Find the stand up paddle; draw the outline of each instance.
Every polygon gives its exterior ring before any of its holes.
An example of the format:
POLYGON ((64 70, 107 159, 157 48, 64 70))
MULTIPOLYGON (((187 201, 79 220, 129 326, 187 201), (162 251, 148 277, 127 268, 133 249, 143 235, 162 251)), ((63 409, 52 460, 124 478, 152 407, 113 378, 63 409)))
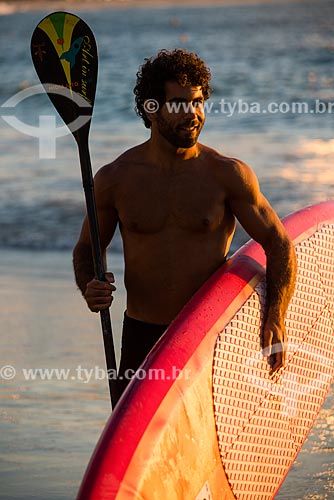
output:
MULTIPOLYGON (((94 188, 89 149, 88 138, 95 96, 97 77, 98 61, 96 41, 92 32, 85 22, 75 15, 63 12, 55 12, 44 18, 37 26, 32 36, 31 45, 32 59, 39 78, 56 109, 72 133, 78 145, 83 185, 85 195, 87 212, 90 228, 91 242, 95 275, 98 280, 105 280, 105 272, 101 250, 94 193, 94 188)), ((116 364, 109 309, 100 312, 108 374, 116 372, 116 364)), ((112 405, 116 405, 117 397, 117 379, 109 376, 109 387, 112 405)))

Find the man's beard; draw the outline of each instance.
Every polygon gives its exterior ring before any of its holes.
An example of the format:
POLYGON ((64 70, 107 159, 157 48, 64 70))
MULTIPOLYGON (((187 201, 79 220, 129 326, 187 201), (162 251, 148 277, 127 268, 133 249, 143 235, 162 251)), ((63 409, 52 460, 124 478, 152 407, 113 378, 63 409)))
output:
POLYGON ((173 127, 157 112, 157 124, 159 132, 169 143, 175 147, 180 148, 190 148, 196 144, 199 135, 203 126, 204 122, 199 122, 199 120, 189 120, 184 122, 181 126, 173 127), (196 125, 196 129, 195 133, 188 137, 182 133, 182 127, 190 128, 196 125))

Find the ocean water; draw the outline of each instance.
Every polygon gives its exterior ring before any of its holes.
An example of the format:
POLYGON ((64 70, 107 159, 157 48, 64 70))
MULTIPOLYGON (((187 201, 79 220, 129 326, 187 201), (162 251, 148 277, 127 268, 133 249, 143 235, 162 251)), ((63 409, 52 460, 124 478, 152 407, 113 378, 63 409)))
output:
MULTIPOLYGON (((163 48, 181 47, 197 52, 211 68, 213 93, 211 100, 213 107, 207 118, 200 140, 227 155, 240 158, 252 166, 259 179, 262 190, 281 217, 306 205, 334 198, 334 5, 332 0, 317 0, 275 5, 106 9, 78 13, 95 32, 99 50, 99 77, 90 140, 93 170, 114 159, 124 150, 147 139, 148 132, 134 111, 133 89, 137 69, 143 60, 163 48), (298 103, 308 107, 308 112, 298 112, 298 103)), ((6 101, 24 89, 39 83, 30 58, 30 39, 35 26, 48 11, 0 15, 0 142, 0 232, 2 323, 2 351, 4 358, 35 365, 42 359, 43 366, 62 361, 67 367, 83 358, 96 365, 104 363, 97 353, 102 347, 90 338, 96 329, 96 317, 86 312, 71 282, 70 252, 77 238, 85 211, 76 146, 71 135, 56 139, 56 154, 54 159, 40 158, 38 138, 27 135, 8 125, 6 117, 13 116, 38 131, 40 116, 56 114, 46 95, 38 95, 23 100, 14 108, 6 108, 6 101), (66 332, 80 330, 80 346, 67 339, 66 332), (23 352, 13 340, 12 331, 18 332, 23 352)), ((28 387, 23 382, 16 386, 14 382, 4 387, 0 424, 4 450, 1 460, 0 500, 64 500, 74 498, 83 471, 108 414, 108 403, 101 385, 67 384, 55 387, 45 382, 28 387)), ((334 431, 332 390, 315 426, 278 496, 279 500, 331 500, 334 496, 334 431)), ((117 236, 110 249, 120 277, 122 269, 121 244, 117 236)), ((246 235, 239 228, 232 245, 232 251, 245 241, 246 235)), ((116 309, 116 328, 120 324, 122 307, 116 309)))
MULTIPOLYGON (((93 170, 117 157, 122 151, 146 139, 149 134, 134 111, 133 89, 136 71, 145 58, 154 55, 159 48, 182 47, 197 52, 211 68, 213 92, 211 101, 213 108, 209 114, 200 140, 226 154, 240 158, 252 166, 258 176, 264 193, 281 216, 301 207, 333 196, 334 118, 334 45, 333 2, 329 0, 293 4, 203 8, 171 8, 108 10, 80 13, 95 33, 99 49, 99 73, 97 93, 90 139, 93 170), (292 109, 298 103, 306 103, 310 112, 299 113, 292 109), (264 112, 272 104, 283 112, 264 112), (316 113, 317 100, 322 112, 316 113)), ((0 16, 0 37, 2 49, 0 56, 0 126, 1 148, 0 170, 1 190, 0 219, 0 248, 51 249, 71 249, 76 240, 84 212, 84 206, 76 147, 71 136, 56 139, 56 159, 39 158, 39 139, 24 134, 8 125, 3 117, 10 115, 35 128, 32 133, 39 135, 39 116, 56 114, 46 95, 39 95, 24 99, 14 108, 4 106, 7 100, 21 90, 40 83, 30 60, 30 37, 36 25, 46 12, 26 13, 0 16)), ((237 236, 234 247, 241 244, 237 236)))

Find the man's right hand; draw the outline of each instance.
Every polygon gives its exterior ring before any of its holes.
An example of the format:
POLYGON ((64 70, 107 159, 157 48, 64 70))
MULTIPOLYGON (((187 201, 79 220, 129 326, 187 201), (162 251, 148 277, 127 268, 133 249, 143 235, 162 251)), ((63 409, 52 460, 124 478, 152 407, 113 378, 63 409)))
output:
POLYGON ((94 278, 87 284, 85 294, 84 292, 84 297, 90 310, 93 312, 98 312, 101 310, 106 309, 110 307, 113 300, 112 294, 117 288, 112 284, 115 282, 113 273, 107 272, 109 273, 105 273, 106 281, 100 281, 94 278))

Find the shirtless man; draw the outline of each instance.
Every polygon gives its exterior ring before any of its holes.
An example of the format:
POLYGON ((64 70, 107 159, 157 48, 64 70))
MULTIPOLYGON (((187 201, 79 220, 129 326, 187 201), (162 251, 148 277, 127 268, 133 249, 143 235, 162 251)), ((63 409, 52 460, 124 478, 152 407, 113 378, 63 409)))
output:
MULTIPOLYGON (((124 246, 125 278, 127 305, 123 328, 121 360, 119 374, 123 379, 127 369, 137 369, 151 348, 192 295, 226 259, 234 231, 236 217, 249 235, 263 246, 267 259, 267 295, 266 318, 263 335, 263 346, 268 354, 272 372, 284 365, 286 336, 284 324, 285 313, 293 291, 295 275, 295 256, 293 247, 278 217, 260 191, 257 179, 250 167, 240 160, 227 157, 197 142, 198 137, 205 121, 204 102, 210 95, 210 73, 203 61, 194 54, 177 49, 171 52, 162 50, 155 58, 147 60, 138 73, 135 89, 137 112, 151 131, 150 140, 127 151, 114 161, 100 169, 95 178, 95 191, 103 256, 119 223, 124 246)), ((115 289, 113 273, 106 273, 106 283, 94 279, 88 222, 86 217, 73 257, 76 280, 91 311, 97 312, 111 305, 115 289)), ((122 390, 129 380, 122 381, 122 390)))

